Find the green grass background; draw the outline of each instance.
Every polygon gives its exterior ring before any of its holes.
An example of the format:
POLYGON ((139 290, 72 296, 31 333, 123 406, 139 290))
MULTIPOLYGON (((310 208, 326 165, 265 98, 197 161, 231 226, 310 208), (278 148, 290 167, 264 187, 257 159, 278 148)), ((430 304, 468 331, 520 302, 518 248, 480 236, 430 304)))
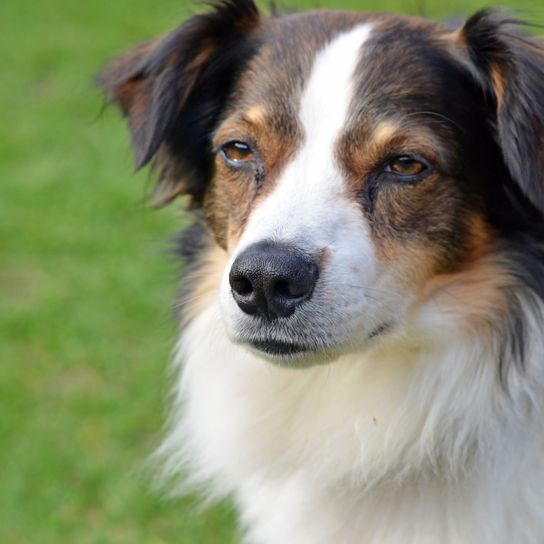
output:
MULTIPOLYGON (((175 333, 168 308, 181 270, 163 254, 167 238, 185 222, 178 208, 152 212, 142 203, 148 181, 145 173, 134 177, 127 133, 114 110, 101 114, 102 100, 91 80, 103 62, 129 45, 172 28, 195 8, 185 0, 43 0, 3 0, 0 5, 0 120, 0 543, 236 543, 235 519, 227 504, 200 512, 195 499, 166 500, 151 489, 143 464, 160 439, 168 387, 165 371, 175 333)), ((469 0, 344 0, 320 3, 328 7, 370 9, 443 16, 467 13, 483 3, 469 0)), ((533 17, 541 20, 537 0, 527 0, 512 7, 532 9, 533 17)), ((289 2, 299 8, 320 6, 316 0, 289 2)))

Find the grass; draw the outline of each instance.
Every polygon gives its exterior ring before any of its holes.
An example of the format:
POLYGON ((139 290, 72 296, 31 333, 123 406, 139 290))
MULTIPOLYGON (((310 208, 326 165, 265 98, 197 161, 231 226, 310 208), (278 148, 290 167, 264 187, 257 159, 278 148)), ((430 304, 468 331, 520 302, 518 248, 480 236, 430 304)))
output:
MULTIPOLYGON (((199 513, 194 498, 168 501, 152 491, 141 467, 160 439, 168 384, 164 373, 175 333, 168 308, 180 271, 162 252, 167 239, 185 221, 175 208, 153 213, 142 204, 148 178, 143 173, 134 178, 126 130, 113 110, 100 115, 102 100, 90 81, 104 61, 130 44, 170 29, 192 11, 189 2, 181 0, 98 2, 3 0, 1 7, 0 49, 4 65, 0 96, 2 131, 0 137, 0 449, 0 543, 228 543, 236 541, 234 517, 227 504, 199 513)), ((424 12, 434 17, 469 12, 481 1, 363 0, 335 2, 334 7, 424 12)), ((316 1, 290 3, 299 7, 316 7, 316 1)), ((515 7, 533 8, 536 1, 526 0, 515 7)))

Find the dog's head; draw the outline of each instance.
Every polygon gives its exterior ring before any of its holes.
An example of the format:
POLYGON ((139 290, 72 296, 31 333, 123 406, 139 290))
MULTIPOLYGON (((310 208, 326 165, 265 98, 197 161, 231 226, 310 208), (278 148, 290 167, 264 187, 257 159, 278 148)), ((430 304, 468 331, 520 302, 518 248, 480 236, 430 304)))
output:
MULTIPOLYGON (((455 33, 433 22, 387 15, 319 12, 273 17, 262 17, 252 0, 231 0, 215 3, 210 13, 195 16, 168 35, 143 45, 110 64, 100 80, 111 98, 119 104, 129 123, 138 168, 153 160, 159 176, 155 197, 161 204, 186 193, 195 207, 202 208, 210 232, 228 257, 219 294, 230 338, 278 360, 327 360, 344 351, 364 348, 401 327, 445 279, 472 272, 472 285, 463 284, 462 297, 479 296, 477 277, 497 273, 488 259, 536 218, 541 222, 544 209, 544 57, 536 42, 520 36, 514 25, 492 12, 479 12, 455 33)), ((478 304, 501 306, 494 293, 478 304)))

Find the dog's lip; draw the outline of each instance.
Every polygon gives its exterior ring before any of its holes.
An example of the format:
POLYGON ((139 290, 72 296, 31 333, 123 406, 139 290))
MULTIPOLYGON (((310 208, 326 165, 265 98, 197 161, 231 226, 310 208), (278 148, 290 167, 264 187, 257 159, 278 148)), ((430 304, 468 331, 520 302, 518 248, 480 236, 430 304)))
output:
POLYGON ((272 356, 294 356, 306 354, 313 350, 309 347, 301 344, 290 342, 286 342, 268 339, 255 339, 250 341, 249 342, 250 346, 259 351, 272 356))
POLYGON ((390 332, 394 327, 394 323, 392 322, 385 322, 371 332, 372 333, 368 335, 368 340, 375 340, 382 336, 383 336, 390 332))

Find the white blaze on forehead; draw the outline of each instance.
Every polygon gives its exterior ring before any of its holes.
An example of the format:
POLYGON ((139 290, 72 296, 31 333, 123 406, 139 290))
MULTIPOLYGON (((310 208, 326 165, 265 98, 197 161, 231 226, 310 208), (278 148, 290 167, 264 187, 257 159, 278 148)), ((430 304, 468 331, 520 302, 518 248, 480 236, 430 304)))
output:
POLYGON ((363 24, 339 35, 317 53, 312 69, 301 98, 299 118, 305 136, 302 147, 280 177, 274 190, 252 213, 236 253, 255 242, 266 238, 297 243, 310 249, 332 243, 331 234, 340 227, 337 223, 341 215, 345 224, 348 215, 356 215, 355 209, 345 197, 345 183, 335 156, 335 145, 347 121, 354 92, 354 75, 362 53, 362 49, 372 30, 372 24, 363 24))
POLYGON ((360 59, 362 46, 371 32, 371 25, 365 24, 339 36, 317 55, 311 75, 301 101, 300 117, 306 136, 306 148, 303 153, 312 153, 311 162, 316 173, 330 168, 334 163, 334 145, 347 120, 350 105, 354 92, 354 77, 357 65, 360 59))

